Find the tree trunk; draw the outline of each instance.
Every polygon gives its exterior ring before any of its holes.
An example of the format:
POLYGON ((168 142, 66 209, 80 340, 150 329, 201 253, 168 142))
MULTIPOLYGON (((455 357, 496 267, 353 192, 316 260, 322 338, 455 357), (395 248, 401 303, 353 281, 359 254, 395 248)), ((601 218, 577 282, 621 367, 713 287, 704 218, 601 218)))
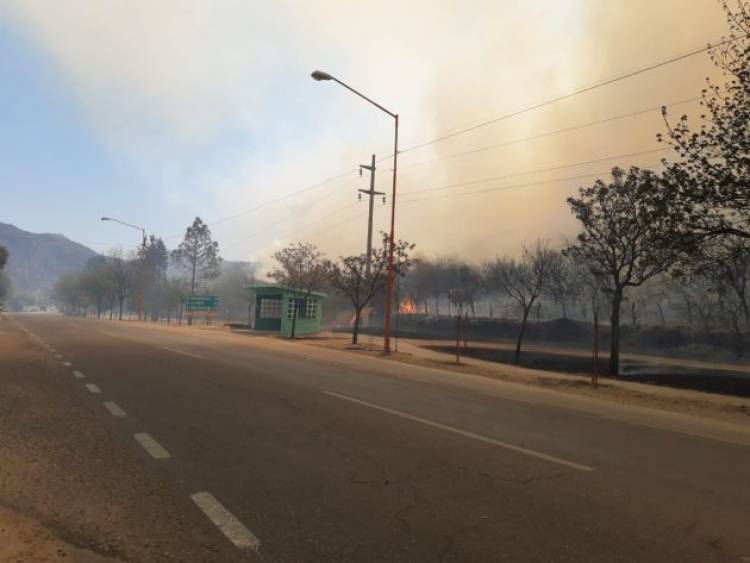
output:
POLYGON ((96 305, 97 319, 101 319, 102 302, 102 298, 99 294, 96 299, 96 305))
POLYGON ((123 316, 124 297, 120 297, 119 300, 119 313, 118 320, 122 322, 123 316))
POLYGON ((661 304, 657 300, 656 304, 657 310, 658 311, 662 327, 666 327, 666 322, 664 313, 661 304))
POLYGON ((355 316, 352 335, 352 345, 358 344, 358 336, 360 320, 361 313, 361 309, 355 309, 355 316))
POLYGON ((610 349, 609 370, 611 375, 616 376, 619 374, 620 329, 620 312, 623 294, 622 288, 617 288, 613 294, 612 299, 612 308, 610 320, 611 331, 610 338, 610 349))
POLYGON ((291 331, 290 338, 294 339, 295 337, 296 326, 297 310, 297 299, 293 297, 293 313, 291 331))
POLYGON ((598 352, 599 349, 598 344, 598 311, 595 305, 593 308, 593 322, 594 326, 593 337, 593 349, 592 384, 595 388, 598 386, 598 369, 599 371, 598 360, 599 355, 598 352))
POLYGON ((533 302, 526 307, 523 308, 523 312, 521 325, 517 340, 514 359, 514 362, 517 366, 520 362, 521 348, 522 343, 525 333, 527 321, 533 302))
POLYGON ((567 319, 567 309, 566 302, 567 301, 563 300, 561 302, 561 307, 562 311, 563 319, 567 319))
POLYGON ((744 356, 744 350, 742 330, 740 324, 739 319, 739 315, 733 318, 733 325, 735 336, 735 349, 737 357, 740 358, 744 356))
MULTIPOLYGON (((191 296, 195 296, 195 287, 196 267, 196 263, 194 260, 192 265, 191 280, 191 296)), ((193 319, 191 314, 188 314, 188 324, 190 327, 193 323, 193 319)))
POLYGON ((750 323, 750 309, 744 292, 740 291, 739 290, 738 295, 746 323, 750 323))

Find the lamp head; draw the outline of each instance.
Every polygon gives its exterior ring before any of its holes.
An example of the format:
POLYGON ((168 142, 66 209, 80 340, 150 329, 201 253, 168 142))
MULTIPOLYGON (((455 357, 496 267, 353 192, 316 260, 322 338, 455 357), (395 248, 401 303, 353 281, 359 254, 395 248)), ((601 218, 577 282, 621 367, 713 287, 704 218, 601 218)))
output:
POLYGON ((110 221, 111 219, 112 218, 106 217, 101 217, 101 221, 110 221))
POLYGON ((315 71, 311 73, 311 77, 317 81, 329 80, 333 79, 331 75, 325 72, 318 70, 315 71))

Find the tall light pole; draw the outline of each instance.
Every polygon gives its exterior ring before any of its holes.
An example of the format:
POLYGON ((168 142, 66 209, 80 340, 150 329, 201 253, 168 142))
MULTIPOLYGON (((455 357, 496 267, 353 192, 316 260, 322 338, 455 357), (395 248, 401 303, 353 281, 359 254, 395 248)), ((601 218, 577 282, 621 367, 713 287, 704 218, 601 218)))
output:
POLYGON ((140 231, 141 231, 142 235, 142 246, 145 251, 146 243, 146 233, 145 228, 130 224, 114 218, 108 217, 101 217, 101 221, 110 221, 118 223, 140 231))
POLYGON ((399 115, 390 111, 355 89, 326 72, 316 70, 311 74, 312 78, 318 81, 325 81, 332 80, 373 105, 390 116, 394 119, 394 160, 392 189, 388 263, 384 328, 384 353, 390 353, 390 337, 391 313, 393 298, 395 230, 395 222, 397 175, 398 137, 399 115))
MULTIPOLYGON (((101 221, 108 221, 115 222, 128 227, 141 231, 142 237, 142 247, 145 260, 146 241, 147 243, 146 231, 144 227, 140 227, 111 217, 101 217, 101 221)), ((138 306, 139 320, 145 320, 144 309, 145 278, 145 271, 143 265, 141 268, 141 289, 138 306)))

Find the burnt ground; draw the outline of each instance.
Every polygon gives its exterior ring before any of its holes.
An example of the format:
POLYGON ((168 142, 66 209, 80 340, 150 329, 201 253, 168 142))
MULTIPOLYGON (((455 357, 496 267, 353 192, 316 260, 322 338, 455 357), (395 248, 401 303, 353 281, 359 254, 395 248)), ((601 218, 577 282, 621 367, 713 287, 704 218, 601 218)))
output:
MULTIPOLYGON (((729 395, 745 397, 750 397, 750 378, 720 370, 707 370, 629 360, 621 362, 621 374, 614 378, 607 374, 608 360, 606 355, 599 358, 598 369, 601 380, 612 379, 729 395)), ((592 373, 592 359, 587 357, 558 354, 552 352, 522 351, 520 366, 564 374, 587 375, 592 373)), ((509 364, 513 364, 514 354, 513 350, 507 350, 469 346, 466 350, 462 350, 461 355, 481 360, 509 364)), ((455 353, 455 345, 425 345, 426 349, 449 354, 455 353)))

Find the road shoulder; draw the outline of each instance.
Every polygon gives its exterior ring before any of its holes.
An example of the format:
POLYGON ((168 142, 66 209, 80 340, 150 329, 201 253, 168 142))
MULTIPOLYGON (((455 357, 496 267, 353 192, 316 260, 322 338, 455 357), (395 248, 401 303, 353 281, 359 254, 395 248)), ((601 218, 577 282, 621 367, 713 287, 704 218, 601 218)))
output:
POLYGON ((102 404, 102 397, 90 394, 73 374, 73 370, 45 351, 40 343, 7 318, 0 317, 0 484, 0 534, 2 547, 0 561, 79 561, 85 563, 102 563, 106 561, 218 562, 243 560, 191 505, 187 494, 169 480, 167 472, 155 468, 127 438, 127 431, 118 429, 124 422, 109 415, 102 404))

